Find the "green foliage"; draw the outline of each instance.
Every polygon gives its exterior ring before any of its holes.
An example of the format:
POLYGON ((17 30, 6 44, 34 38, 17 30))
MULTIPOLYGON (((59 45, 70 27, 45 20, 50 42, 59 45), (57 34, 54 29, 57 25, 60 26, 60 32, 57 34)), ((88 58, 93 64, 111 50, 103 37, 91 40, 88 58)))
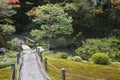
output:
POLYGON ((58 57, 65 59, 69 58, 68 57, 68 54, 63 52, 58 52, 57 55, 58 53, 58 57))
POLYGON ((7 54, 3 55, 0 56, 0 68, 9 67, 10 67, 12 63, 15 63, 16 53, 17 52, 9 51, 7 54), (8 60, 8 62, 2 62, 3 57, 4 58, 7 58, 8 60))
POLYGON ((42 31, 41 31, 37 29, 33 30, 30 32, 30 34, 33 38, 34 40, 38 42, 40 39, 41 41, 42 35, 43 37, 42 31))
POLYGON ((8 4, 10 5, 7 4, 7 0, 1 0, 0 3, 0 15, 1 13, 0 17, 11 16, 16 13, 12 8, 12 5, 8 4))
POLYGON ((4 57, 11 58, 16 58, 16 53, 9 53, 5 55, 4 56, 4 57))
POLYGON ((5 63, 0 63, 0 68, 3 68, 11 66, 12 62, 3 62, 5 63))
POLYGON ((76 49, 75 52, 76 54, 82 57, 82 59, 87 60, 90 58, 90 55, 85 48, 80 47, 76 49))
POLYGON ((97 39, 87 39, 83 42, 82 43, 83 45, 77 49, 75 51, 77 55, 80 55, 84 60, 85 57, 89 58, 92 54, 99 52, 103 53, 107 53, 109 56, 109 57, 113 59, 118 58, 120 57, 119 46, 120 46, 119 43, 119 39, 112 37, 111 38, 107 38, 97 39))
POLYGON ((87 10, 86 11, 90 9, 91 7, 89 2, 88 1, 80 0, 73 0, 73 2, 71 3, 66 3, 64 8, 65 8, 66 11, 79 11, 79 9, 83 10, 87 10))
POLYGON ((13 50, 17 50, 19 45, 21 45, 19 43, 19 39, 17 38, 15 38, 11 40, 11 49, 13 50))
POLYGON ((7 44, 7 39, 9 39, 9 36, 13 33, 15 32, 15 27, 11 25, 5 24, 0 24, 0 39, 1 37, 0 43, 4 46, 8 45, 7 44))
POLYGON ((119 39, 120 39, 120 30, 118 29, 114 29, 110 34, 109 36, 115 37, 119 39))
MULTIPOLYGON (((75 74, 79 74, 95 78, 102 80, 104 79, 107 80, 112 80, 110 79, 116 80, 120 78, 119 74, 120 72, 120 68, 114 66, 108 65, 102 65, 94 64, 90 62, 75 62, 70 60, 62 59, 58 58, 55 54, 44 54, 43 56, 47 58, 49 60, 49 64, 50 63, 60 70, 64 67, 68 73, 75 74), (108 73, 110 74, 107 74, 108 73)), ((59 70, 54 69, 54 67, 50 66, 48 66, 49 70, 47 72, 51 78, 53 80, 61 80, 61 72, 57 71, 59 70)), ((70 80, 81 80, 79 79, 84 80, 93 80, 93 79, 86 77, 88 78, 84 77, 81 77, 81 78, 77 76, 67 75, 66 78, 70 80)))
POLYGON ((110 60, 108 55, 104 53, 96 53, 92 55, 92 59, 94 63, 99 64, 106 65, 110 64, 110 60))
POLYGON ((112 66, 119 67, 120 67, 120 62, 112 62, 112 66))
POLYGON ((46 4, 48 5, 39 6, 36 8, 30 11, 28 14, 32 14, 33 11, 34 12, 36 13, 32 15, 35 15, 36 16, 33 21, 36 22, 43 24, 41 26, 41 31, 43 32, 40 32, 44 34, 42 35, 49 38, 56 37, 58 34, 59 36, 62 35, 60 36, 71 34, 73 31, 72 26, 71 22, 72 24, 72 17, 70 16, 66 13, 65 14, 64 8, 56 4, 46 4))
POLYGON ((1 29, 3 34, 6 35, 10 35, 15 32, 15 27, 11 25, 5 24, 6 25, 1 25, 0 29, 1 29))
POLYGON ((73 61, 77 62, 81 62, 82 60, 83 59, 79 56, 75 56, 73 57, 69 57, 69 59, 71 59, 73 61))

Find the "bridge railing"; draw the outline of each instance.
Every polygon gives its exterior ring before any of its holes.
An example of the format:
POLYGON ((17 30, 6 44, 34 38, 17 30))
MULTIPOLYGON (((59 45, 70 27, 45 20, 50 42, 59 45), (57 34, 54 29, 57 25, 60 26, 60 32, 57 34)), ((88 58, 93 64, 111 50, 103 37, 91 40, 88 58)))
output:
POLYGON ((38 54, 36 54, 36 58, 40 68, 41 68, 42 71, 44 75, 47 79, 47 80, 51 80, 49 76, 48 76, 43 68, 42 63, 43 61, 42 52, 40 52, 39 48, 38 50, 38 54))

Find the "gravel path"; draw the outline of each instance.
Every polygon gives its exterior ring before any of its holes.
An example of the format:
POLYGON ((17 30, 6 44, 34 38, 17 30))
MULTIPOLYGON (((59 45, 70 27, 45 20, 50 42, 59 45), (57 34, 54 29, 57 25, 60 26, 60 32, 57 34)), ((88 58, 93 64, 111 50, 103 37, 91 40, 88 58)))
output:
POLYGON ((33 52, 32 54, 32 50, 28 49, 30 50, 26 49, 28 50, 23 50, 23 54, 24 53, 22 57, 23 59, 23 64, 20 71, 20 80, 48 80, 44 74, 43 73, 40 66, 39 65, 37 61, 36 56, 33 52))

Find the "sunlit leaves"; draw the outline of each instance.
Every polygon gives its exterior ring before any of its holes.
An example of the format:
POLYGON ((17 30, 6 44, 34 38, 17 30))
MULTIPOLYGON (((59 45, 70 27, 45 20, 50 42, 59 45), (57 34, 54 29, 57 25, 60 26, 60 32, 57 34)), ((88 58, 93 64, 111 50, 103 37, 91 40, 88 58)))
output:
POLYGON ((35 39, 33 40, 37 41, 41 39, 43 35, 41 31, 37 29, 33 30, 30 32, 30 35, 35 39))
POLYGON ((0 0, 0 17, 1 17, 11 16, 16 13, 13 9, 12 11, 13 5, 12 4, 8 4, 7 0, 0 0))
POLYGON ((11 25, 5 24, 7 25, 0 25, 0 29, 4 35, 10 35, 15 32, 15 27, 11 25))
POLYGON ((48 5, 39 6, 35 8, 34 8, 29 12, 28 13, 28 14, 32 14, 34 17, 33 21, 39 23, 43 24, 41 26, 41 30, 45 38, 46 37, 50 37, 48 38, 56 37, 57 35, 61 36, 60 35, 64 36, 62 35, 67 35, 72 33, 73 31, 72 26, 71 22, 72 24, 72 17, 70 16, 66 13, 65 14, 64 8, 59 5, 55 4, 46 4, 48 5))

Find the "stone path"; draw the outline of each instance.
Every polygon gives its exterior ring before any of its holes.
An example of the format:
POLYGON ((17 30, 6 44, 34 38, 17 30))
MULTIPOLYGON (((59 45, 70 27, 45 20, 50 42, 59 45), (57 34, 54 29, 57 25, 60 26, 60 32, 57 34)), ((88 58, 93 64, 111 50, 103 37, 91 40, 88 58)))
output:
POLYGON ((23 57, 22 55, 23 60, 22 64, 23 64, 20 71, 20 80, 48 80, 44 73, 43 72, 40 66, 37 61, 36 56, 33 52, 32 54, 32 50, 28 47, 29 46, 23 45, 22 46, 24 50, 23 51, 23 57))
POLYGON ((30 47, 24 44, 23 43, 22 48, 24 50, 28 50, 26 49, 30 50, 30 47))

